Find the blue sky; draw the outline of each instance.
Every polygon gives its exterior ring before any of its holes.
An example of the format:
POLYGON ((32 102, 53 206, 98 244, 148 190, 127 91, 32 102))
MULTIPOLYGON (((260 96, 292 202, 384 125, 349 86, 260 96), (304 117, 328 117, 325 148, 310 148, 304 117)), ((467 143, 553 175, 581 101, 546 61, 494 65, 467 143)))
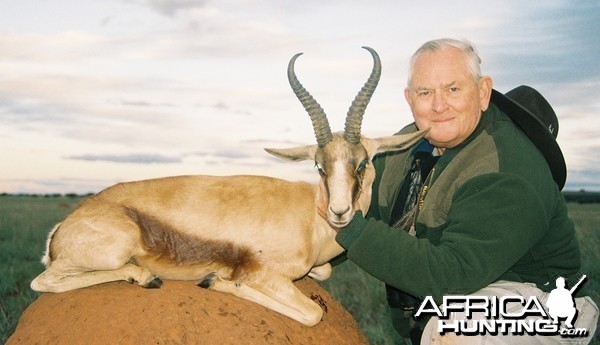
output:
POLYGON ((360 46, 367 45, 377 50, 383 62, 383 76, 363 121, 363 133, 369 136, 389 135, 413 120, 403 96, 408 58, 424 41, 442 37, 466 38, 476 45, 483 60, 482 71, 494 79, 495 88, 503 92, 525 83, 545 94, 561 120, 558 140, 568 164, 567 189, 600 190, 600 39, 600 3, 596 1, 469 1, 334 1, 112 0, 4 0, 0 7, 0 193, 94 193, 116 182, 182 174, 263 174, 298 180, 317 181, 312 162, 284 163, 264 152, 262 147, 285 147, 315 142, 309 119, 287 83, 286 64, 295 53, 305 52, 296 63, 299 79, 325 109, 334 130, 341 130, 347 108, 371 71, 371 56, 360 46))

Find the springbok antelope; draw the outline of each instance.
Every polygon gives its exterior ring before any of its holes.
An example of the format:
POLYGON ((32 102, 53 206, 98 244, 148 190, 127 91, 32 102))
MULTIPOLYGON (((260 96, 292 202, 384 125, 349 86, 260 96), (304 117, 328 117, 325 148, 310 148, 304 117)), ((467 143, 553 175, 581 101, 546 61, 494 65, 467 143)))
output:
POLYGON ((285 149, 265 149, 271 154, 293 161, 314 160, 321 178, 318 186, 302 182, 291 182, 266 176, 178 176, 118 184, 84 200, 63 222, 55 226, 48 236, 46 252, 42 260, 47 269, 30 283, 33 290, 47 292, 62 292, 111 281, 126 280, 147 288, 160 287, 161 279, 198 280, 201 287, 231 294, 255 302, 309 326, 319 324, 323 313, 321 307, 299 291, 292 282, 306 275, 320 280, 327 279, 331 273, 330 260, 344 251, 335 241, 336 228, 348 224, 357 209, 367 210, 371 196, 371 187, 375 173, 370 160, 379 152, 405 149, 422 137, 422 132, 407 135, 370 139, 361 136, 361 122, 366 107, 377 85, 381 71, 381 61, 373 49, 364 46, 372 55, 375 64, 370 76, 350 107, 343 133, 331 133, 326 115, 321 107, 299 82, 294 71, 294 64, 300 53, 289 61, 288 78, 294 92, 308 113, 313 123, 317 144, 285 149), (317 211, 318 203, 325 205, 327 220, 317 211))

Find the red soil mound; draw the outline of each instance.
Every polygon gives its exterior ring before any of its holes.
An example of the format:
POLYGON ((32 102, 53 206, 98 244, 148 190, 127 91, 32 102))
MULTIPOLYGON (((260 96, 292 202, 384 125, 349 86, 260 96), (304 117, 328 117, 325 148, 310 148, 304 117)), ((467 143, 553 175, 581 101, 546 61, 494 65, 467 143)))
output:
POLYGON ((325 311, 322 323, 310 328, 261 306, 234 296, 199 288, 193 282, 166 281, 160 289, 145 289, 123 282, 110 283, 58 294, 44 293, 24 311, 14 334, 8 339, 8 344, 216 344, 368 344, 367 339, 358 329, 350 314, 323 289, 308 277, 295 283, 304 294, 320 300, 325 311))

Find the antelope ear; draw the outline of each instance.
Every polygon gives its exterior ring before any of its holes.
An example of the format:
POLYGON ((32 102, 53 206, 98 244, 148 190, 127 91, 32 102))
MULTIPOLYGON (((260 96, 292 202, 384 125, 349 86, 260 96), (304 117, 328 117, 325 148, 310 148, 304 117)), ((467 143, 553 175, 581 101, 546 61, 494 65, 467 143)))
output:
POLYGON ((401 151, 407 149, 419 141, 430 129, 427 129, 412 133, 378 138, 373 139, 363 138, 363 144, 367 150, 369 157, 371 158, 379 153, 394 151, 401 151))
POLYGON ((283 149, 265 148, 265 151, 272 155, 286 160, 293 161, 314 160, 315 154, 317 149, 317 145, 308 145, 304 146, 301 146, 283 149))

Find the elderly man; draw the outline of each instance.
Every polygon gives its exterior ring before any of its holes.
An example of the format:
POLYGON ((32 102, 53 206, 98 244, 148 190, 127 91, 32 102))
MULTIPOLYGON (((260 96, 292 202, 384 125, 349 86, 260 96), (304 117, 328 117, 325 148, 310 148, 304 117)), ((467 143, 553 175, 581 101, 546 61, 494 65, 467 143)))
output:
MULTIPOLYGON (((543 296, 559 276, 576 282, 580 275, 580 253, 573 223, 569 220, 565 203, 560 191, 566 179, 566 168, 562 154, 555 140, 558 122, 552 108, 538 92, 524 85, 504 95, 492 89, 492 78, 480 75, 480 57, 469 42, 448 39, 426 42, 412 57, 405 96, 416 121, 399 132, 404 133, 429 128, 427 136, 411 150, 376 157, 374 161, 377 173, 370 210, 365 218, 359 211, 349 225, 339 230, 336 240, 347 250, 347 257, 367 272, 386 283, 394 327, 405 337, 410 335, 414 342, 422 338, 422 343, 434 342, 441 336, 432 321, 412 319, 423 297, 430 296, 439 304, 446 295, 503 295, 543 296)), ((583 303, 597 319, 597 308, 590 298, 578 302, 579 308, 583 303)), ((483 342, 485 337, 458 337, 458 344, 467 341, 483 342)), ((531 338, 517 337, 506 341, 531 343, 531 338)), ((540 341, 561 341, 560 337, 539 336, 540 341)), ((444 335, 446 341, 458 335, 444 335)), ((502 341, 498 336, 492 341, 502 341)))

